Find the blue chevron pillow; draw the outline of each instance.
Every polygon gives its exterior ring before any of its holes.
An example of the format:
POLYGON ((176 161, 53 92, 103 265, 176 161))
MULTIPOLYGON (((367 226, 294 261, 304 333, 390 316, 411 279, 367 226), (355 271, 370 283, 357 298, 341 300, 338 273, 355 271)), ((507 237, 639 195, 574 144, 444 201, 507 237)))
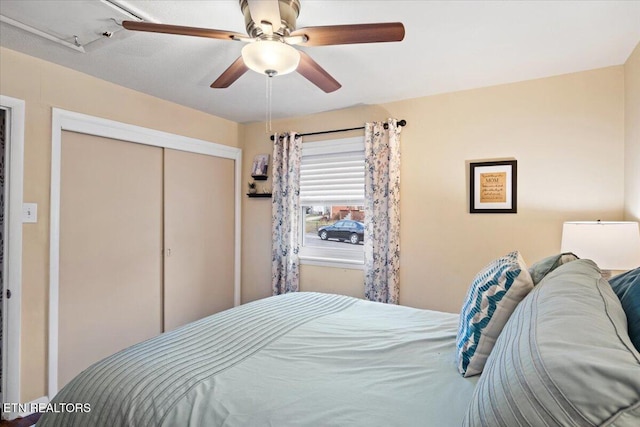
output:
POLYGON ((457 348, 456 359, 459 372, 466 377, 480 374, 491 351, 501 331, 518 304, 533 288, 533 281, 525 263, 517 250, 493 261, 477 274, 469 289, 461 311, 457 339, 457 348))

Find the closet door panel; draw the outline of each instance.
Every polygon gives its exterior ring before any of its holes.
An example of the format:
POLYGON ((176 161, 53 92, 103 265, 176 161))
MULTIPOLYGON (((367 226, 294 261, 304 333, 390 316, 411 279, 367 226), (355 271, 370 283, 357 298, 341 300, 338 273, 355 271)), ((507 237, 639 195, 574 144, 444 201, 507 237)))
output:
POLYGON ((167 149, 165 153, 165 274, 164 312, 165 330, 169 330, 217 312, 233 307, 234 295, 234 160, 167 149))
POLYGON ((59 323, 59 387, 64 386, 71 378, 96 361, 126 347, 159 334, 162 327, 162 217, 163 153, 161 148, 63 131, 61 168, 59 323))

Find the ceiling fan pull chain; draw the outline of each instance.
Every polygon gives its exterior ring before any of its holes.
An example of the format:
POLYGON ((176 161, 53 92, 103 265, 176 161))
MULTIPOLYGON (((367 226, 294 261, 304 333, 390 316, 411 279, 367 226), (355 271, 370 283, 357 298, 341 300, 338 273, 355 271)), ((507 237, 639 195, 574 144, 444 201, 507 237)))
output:
POLYGON ((269 133, 272 133, 272 110, 273 96, 273 92, 272 88, 273 80, 271 76, 268 77, 269 95, 269 133))
POLYGON ((265 128, 265 134, 271 134, 272 130, 272 80, 269 75, 265 75, 266 81, 266 105, 265 128))

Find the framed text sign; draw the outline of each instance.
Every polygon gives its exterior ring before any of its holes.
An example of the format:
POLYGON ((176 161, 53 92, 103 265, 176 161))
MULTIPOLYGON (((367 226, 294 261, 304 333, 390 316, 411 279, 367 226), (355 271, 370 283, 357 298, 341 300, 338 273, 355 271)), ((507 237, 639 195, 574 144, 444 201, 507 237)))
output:
POLYGON ((509 160, 507 161, 495 161, 470 163, 470 213, 517 213, 517 160, 509 160))

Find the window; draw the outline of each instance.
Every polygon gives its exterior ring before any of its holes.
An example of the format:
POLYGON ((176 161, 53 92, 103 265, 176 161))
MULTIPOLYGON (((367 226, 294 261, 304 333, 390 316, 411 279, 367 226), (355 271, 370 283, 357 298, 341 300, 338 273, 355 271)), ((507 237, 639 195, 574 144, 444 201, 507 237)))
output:
POLYGON ((300 258, 302 263, 357 268, 362 268, 364 253, 363 247, 364 239, 364 180, 365 174, 364 137, 357 137, 338 140, 303 143, 300 176, 300 202, 302 211, 300 224, 301 242, 300 258))

